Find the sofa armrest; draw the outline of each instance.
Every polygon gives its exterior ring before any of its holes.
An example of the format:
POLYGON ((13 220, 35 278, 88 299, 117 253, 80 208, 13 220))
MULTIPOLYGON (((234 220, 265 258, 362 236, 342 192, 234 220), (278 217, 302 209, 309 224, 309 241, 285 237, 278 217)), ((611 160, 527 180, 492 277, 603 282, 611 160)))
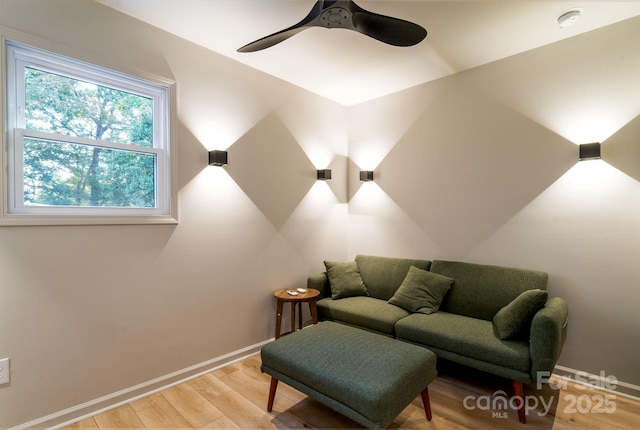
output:
POLYGON ((331 293, 328 278, 326 272, 321 272, 309 276, 307 280, 307 288, 315 289, 320 291, 320 294, 317 298, 317 300, 327 297, 331 297, 331 293))
POLYGON ((544 308, 538 311, 534 317, 531 325, 530 338, 530 352, 532 361, 531 374, 533 380, 537 382, 541 380, 544 382, 548 379, 559 357, 566 338, 567 327, 568 323, 568 306, 564 299, 557 297, 553 297, 548 300, 544 308))

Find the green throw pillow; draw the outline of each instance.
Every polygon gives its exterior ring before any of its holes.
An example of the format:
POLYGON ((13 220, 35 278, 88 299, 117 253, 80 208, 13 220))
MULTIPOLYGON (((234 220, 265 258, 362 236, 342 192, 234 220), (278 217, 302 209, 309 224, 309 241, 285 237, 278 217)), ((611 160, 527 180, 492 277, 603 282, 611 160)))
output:
POLYGON ((413 313, 416 312, 427 314, 433 313, 437 311, 442 301, 454 282, 451 278, 411 266, 405 278, 400 286, 393 296, 389 299, 388 303, 393 304, 413 313))
POLYGON ((532 289, 522 293, 508 304, 499 310, 493 319, 493 325, 496 333, 501 340, 511 339, 525 336, 529 329, 533 318, 537 311, 544 307, 548 297, 548 291, 537 289, 532 289))
POLYGON ((337 299, 356 296, 368 296, 368 293, 360 274, 356 262, 349 262, 343 263, 339 262, 325 261, 324 263, 327 270, 327 274, 330 286, 332 299, 337 299))

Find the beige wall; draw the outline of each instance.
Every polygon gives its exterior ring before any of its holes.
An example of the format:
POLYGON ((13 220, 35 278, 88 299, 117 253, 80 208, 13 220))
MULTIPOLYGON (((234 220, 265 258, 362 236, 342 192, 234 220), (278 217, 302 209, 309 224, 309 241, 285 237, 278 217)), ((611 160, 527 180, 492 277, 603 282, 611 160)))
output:
POLYGON ((362 253, 446 259, 533 268, 550 273, 549 291, 568 300, 570 312, 569 333, 559 365, 599 375, 601 371, 628 383, 640 386, 640 346, 637 341, 640 337, 640 147, 640 52, 636 47, 640 37, 640 18, 627 21, 351 108, 349 155, 354 164, 375 171, 375 183, 358 184, 355 171, 350 174, 349 257, 362 253), (603 160, 578 162, 578 143, 602 142, 603 160))
POLYGON ((24 423, 265 341, 273 336, 275 311, 272 293, 276 288, 305 286, 307 274, 321 270, 323 258, 346 259, 346 184, 347 117, 345 108, 141 23, 94 2, 81 0, 29 1, 0 1, 1 25, 47 41, 45 47, 79 51, 107 63, 166 77, 177 82, 177 131, 179 155, 179 225, 158 226, 0 227, 0 358, 11 357, 12 383, 0 387, 0 429, 24 423), (207 167, 207 149, 229 149, 229 165, 224 168, 207 167), (315 183, 316 168, 335 168, 332 183, 315 183))
POLYGON ((277 288, 301 285, 309 274, 322 269, 322 259, 348 259, 358 253, 460 260, 535 268, 549 272, 551 293, 568 298, 571 315, 569 336, 560 365, 597 374, 601 370, 640 386, 637 364, 639 323, 640 179, 638 148, 640 101, 640 58, 631 40, 640 40, 638 20, 624 23, 348 109, 160 31, 93 2, 78 0, 0 0, 0 25, 48 42, 50 49, 76 50, 127 70, 136 69, 177 81, 180 225, 172 226, 10 227, 0 228, 0 356, 12 359, 12 384, 0 387, 0 428, 18 425, 263 342, 273 335, 274 304, 270 293, 277 288), (578 139, 603 140, 604 161, 577 163, 578 139), (224 168, 206 167, 206 150, 228 148, 230 164, 224 168), (359 168, 376 170, 376 183, 361 184, 355 177, 359 168), (315 168, 333 167, 332 182, 315 183, 315 168))

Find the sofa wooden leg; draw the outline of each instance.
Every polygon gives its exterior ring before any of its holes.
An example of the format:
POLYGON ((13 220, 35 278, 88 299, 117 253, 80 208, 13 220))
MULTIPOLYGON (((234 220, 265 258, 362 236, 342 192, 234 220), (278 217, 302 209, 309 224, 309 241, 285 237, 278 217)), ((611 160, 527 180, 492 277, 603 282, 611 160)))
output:
POLYGON ((267 411, 271 412, 272 410, 275 396, 278 383, 278 381, 276 378, 272 377, 270 387, 269 395, 268 400, 267 411))
POLYGON ((521 381, 512 380, 512 384, 514 393, 517 401, 518 409, 518 415, 520 423, 526 423, 524 395, 523 385, 521 381))
POLYGON ((425 388, 421 393, 422 398, 425 412, 427 420, 431 420, 432 419, 432 415, 428 390, 428 387, 425 387, 425 388))

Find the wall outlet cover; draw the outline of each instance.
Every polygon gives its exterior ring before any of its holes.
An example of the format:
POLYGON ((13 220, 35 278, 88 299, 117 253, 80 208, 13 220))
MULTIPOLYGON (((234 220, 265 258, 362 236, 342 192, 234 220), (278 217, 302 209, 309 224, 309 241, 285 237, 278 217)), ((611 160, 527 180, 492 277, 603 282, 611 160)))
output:
POLYGON ((3 358, 5 359, 0 359, 0 385, 5 384, 10 382, 10 363, 9 358, 3 358))

